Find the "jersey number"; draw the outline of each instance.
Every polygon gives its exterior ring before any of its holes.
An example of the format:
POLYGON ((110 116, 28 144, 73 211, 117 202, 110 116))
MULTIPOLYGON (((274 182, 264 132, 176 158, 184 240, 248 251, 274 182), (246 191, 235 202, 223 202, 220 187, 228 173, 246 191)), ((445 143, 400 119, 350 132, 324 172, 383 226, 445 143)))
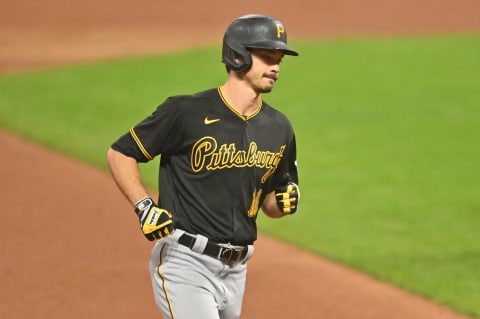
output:
POLYGON ((259 208, 259 203, 262 192, 262 189, 258 190, 260 191, 254 191, 253 193, 253 197, 251 206, 248 212, 248 216, 250 217, 254 217, 257 215, 259 208))

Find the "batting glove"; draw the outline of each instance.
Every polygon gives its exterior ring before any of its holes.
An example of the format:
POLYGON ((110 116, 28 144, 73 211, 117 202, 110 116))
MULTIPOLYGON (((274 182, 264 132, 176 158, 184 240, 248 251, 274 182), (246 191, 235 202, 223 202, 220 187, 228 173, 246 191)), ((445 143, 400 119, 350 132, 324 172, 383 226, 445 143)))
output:
POLYGON ((156 207, 152 199, 147 197, 139 201, 135 206, 135 211, 139 218, 140 222, 140 227, 142 231, 148 240, 151 241, 167 236, 173 233, 175 230, 173 226, 173 217, 171 213, 164 209, 156 207))
POLYGON ((275 195, 278 206, 283 213, 284 214, 294 214, 297 210, 298 205, 300 198, 300 192, 298 186, 294 182, 290 182, 286 185, 280 187, 275 190, 275 195))

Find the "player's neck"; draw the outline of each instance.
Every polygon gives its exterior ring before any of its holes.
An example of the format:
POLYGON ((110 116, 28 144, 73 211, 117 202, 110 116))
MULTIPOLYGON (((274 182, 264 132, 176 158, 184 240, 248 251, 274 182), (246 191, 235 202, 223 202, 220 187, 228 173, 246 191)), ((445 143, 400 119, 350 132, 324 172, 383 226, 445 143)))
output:
POLYGON ((228 81, 220 87, 223 96, 227 103, 240 114, 247 117, 252 114, 256 112, 261 105, 261 95, 250 88, 241 83, 242 82, 236 83, 228 81))

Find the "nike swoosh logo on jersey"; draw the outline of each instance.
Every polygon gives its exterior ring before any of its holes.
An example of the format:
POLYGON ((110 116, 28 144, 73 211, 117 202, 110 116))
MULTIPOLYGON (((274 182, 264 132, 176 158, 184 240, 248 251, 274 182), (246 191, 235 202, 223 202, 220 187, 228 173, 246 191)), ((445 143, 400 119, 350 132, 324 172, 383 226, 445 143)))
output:
POLYGON ((206 125, 207 125, 215 123, 221 120, 219 118, 215 119, 208 119, 208 115, 206 118, 205 116, 204 123, 206 125))

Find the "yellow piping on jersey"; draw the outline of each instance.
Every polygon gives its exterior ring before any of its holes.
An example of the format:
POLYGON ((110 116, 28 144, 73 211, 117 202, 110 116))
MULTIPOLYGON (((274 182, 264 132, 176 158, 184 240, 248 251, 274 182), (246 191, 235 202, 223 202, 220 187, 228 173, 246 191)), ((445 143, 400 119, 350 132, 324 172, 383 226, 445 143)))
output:
POLYGON ((224 96, 221 90, 221 89, 220 85, 217 89, 222 100, 227 107, 233 112, 237 115, 243 120, 245 121, 250 119, 259 113, 261 109, 262 105, 262 101, 260 101, 258 106, 254 113, 248 116, 245 116, 241 114, 230 105, 224 96))
POLYGON ((148 152, 145 148, 136 134, 133 127, 132 129, 131 127, 130 132, 130 133, 135 141, 137 145, 143 154, 148 160, 152 160, 153 158, 148 152))

